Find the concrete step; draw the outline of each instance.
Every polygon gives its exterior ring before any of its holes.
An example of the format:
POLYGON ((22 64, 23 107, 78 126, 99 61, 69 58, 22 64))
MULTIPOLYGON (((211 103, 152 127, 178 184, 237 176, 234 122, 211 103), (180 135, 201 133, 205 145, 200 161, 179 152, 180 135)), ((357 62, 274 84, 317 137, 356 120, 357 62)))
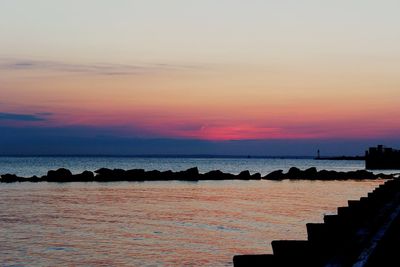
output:
POLYGON ((283 265, 278 265, 278 263, 275 256, 270 254, 262 254, 258 255, 238 255, 234 256, 233 261, 235 267, 263 267, 267 266, 270 267, 281 266, 283 265))

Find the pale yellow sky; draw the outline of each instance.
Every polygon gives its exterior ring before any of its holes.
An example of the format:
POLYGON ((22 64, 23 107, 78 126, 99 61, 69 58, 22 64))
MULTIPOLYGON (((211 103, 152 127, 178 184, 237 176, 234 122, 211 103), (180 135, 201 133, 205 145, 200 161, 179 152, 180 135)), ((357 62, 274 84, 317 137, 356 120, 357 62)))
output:
POLYGON ((181 137, 187 136, 201 138, 204 131, 190 132, 180 131, 182 125, 197 125, 211 127, 215 133, 207 133, 206 139, 222 139, 234 130, 238 136, 263 138, 276 137, 310 137, 317 131, 316 137, 371 136, 400 132, 397 101, 400 97, 400 20, 398 13, 400 6, 399 1, 240 1, 230 0, 210 1, 157 0, 137 1, 95 1, 5 0, 0 3, 0 112, 15 113, 49 112, 53 114, 46 122, 52 125, 100 125, 151 128, 154 132, 181 137), (302 128, 313 128, 310 134, 302 128), (278 129, 273 134, 268 129, 278 129), (329 132, 330 127, 338 130, 329 132))

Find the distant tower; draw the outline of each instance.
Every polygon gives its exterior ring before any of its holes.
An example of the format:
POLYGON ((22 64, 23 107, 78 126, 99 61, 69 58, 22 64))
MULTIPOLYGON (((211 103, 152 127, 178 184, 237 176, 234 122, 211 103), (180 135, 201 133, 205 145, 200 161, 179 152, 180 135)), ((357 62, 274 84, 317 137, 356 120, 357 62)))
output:
POLYGON ((320 156, 320 150, 318 148, 317 153, 317 157, 319 160, 320 156))

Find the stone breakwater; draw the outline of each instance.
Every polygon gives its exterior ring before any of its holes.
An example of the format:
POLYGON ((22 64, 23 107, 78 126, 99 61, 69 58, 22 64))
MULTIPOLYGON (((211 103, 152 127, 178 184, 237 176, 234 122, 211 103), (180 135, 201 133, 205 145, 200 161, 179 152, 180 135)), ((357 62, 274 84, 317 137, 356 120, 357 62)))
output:
POLYGON ((398 247, 400 240, 400 179, 392 179, 379 186, 375 190, 359 200, 348 200, 348 207, 339 207, 336 215, 324 215, 324 223, 310 223, 306 224, 308 235, 308 240, 280 240, 272 241, 273 254, 255 255, 238 255, 233 258, 235 267, 250 266, 256 267, 261 266, 346 266, 362 267, 383 266, 399 266, 398 247))
POLYGON ((93 172, 89 171, 85 171, 79 174, 73 174, 70 170, 62 168, 48 171, 47 175, 40 177, 35 176, 29 177, 20 177, 14 174, 7 174, 1 175, 0 183, 27 182, 106 182, 129 181, 135 182, 148 181, 168 181, 172 180, 191 181, 214 180, 272 180, 277 181, 290 179, 291 180, 347 180, 351 179, 355 180, 374 179, 391 179, 394 175, 377 174, 364 170, 351 171, 347 172, 341 172, 325 170, 318 171, 315 167, 310 168, 305 170, 301 170, 295 167, 290 168, 288 172, 285 173, 281 170, 274 171, 264 176, 259 173, 252 174, 247 170, 237 174, 225 173, 219 170, 215 170, 205 173, 200 173, 197 167, 181 171, 160 171, 156 170, 148 171, 141 169, 124 170, 120 169, 112 169, 102 168, 93 172))

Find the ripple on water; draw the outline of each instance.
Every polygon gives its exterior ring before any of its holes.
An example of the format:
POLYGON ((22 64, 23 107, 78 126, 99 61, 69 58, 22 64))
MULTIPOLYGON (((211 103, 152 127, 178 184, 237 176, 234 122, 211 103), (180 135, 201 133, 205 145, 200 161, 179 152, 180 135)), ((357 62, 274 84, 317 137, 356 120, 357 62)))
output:
POLYGON ((271 253, 270 242, 274 239, 306 239, 305 222, 321 222, 323 214, 335 212, 336 207, 346 205, 348 199, 357 199, 373 189, 383 181, 332 181, 328 182, 314 181, 281 182, 261 181, 223 181, 194 183, 176 182, 115 183, 102 184, 96 183, 50 184, 52 183, 0 185, 0 256, 3 266, 54 266, 63 265, 98 266, 232 266, 232 255, 247 253, 271 253))

